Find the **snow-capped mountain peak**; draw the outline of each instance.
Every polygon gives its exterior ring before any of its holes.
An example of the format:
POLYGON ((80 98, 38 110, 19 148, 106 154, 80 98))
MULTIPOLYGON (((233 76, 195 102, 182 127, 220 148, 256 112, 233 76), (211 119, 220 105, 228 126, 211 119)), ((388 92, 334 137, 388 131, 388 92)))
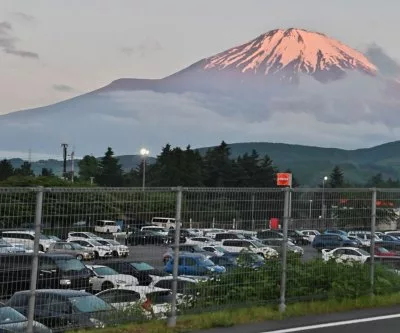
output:
POLYGON ((332 81, 342 77, 350 70, 357 70, 370 75, 376 75, 377 68, 361 53, 338 41, 323 34, 300 29, 291 28, 286 30, 280 29, 273 30, 261 35, 253 40, 240 46, 235 47, 211 57, 205 60, 203 69, 207 71, 212 70, 230 70, 247 74, 274 76, 291 81, 296 79, 299 73, 307 74, 322 82, 332 81))

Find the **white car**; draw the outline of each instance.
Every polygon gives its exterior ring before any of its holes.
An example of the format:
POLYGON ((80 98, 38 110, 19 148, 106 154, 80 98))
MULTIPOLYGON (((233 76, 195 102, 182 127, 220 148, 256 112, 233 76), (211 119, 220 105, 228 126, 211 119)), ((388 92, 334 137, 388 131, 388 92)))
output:
POLYGON ((203 230, 199 229, 190 228, 185 230, 189 231, 188 232, 196 236, 196 237, 200 237, 204 235, 204 234, 203 230))
POLYGON ((110 247, 106 246, 103 245, 96 240, 94 239, 87 239, 85 240, 81 239, 77 239, 75 240, 70 240, 67 242, 75 243, 81 245, 85 250, 90 251, 94 253, 95 259, 102 258, 107 258, 112 257, 112 251, 110 247))
POLYGON ((224 229, 204 229, 204 236, 205 236, 215 239, 216 234, 221 233, 223 233, 227 231, 224 229))
POLYGON ((215 240, 209 237, 208 237, 202 236, 204 237, 195 237, 187 238, 186 243, 187 244, 192 244, 203 245, 208 244, 215 243, 215 240))
POLYGON ((109 267, 102 265, 85 265, 92 272, 92 276, 89 282, 93 291, 101 291, 113 288, 119 288, 124 287, 135 286, 139 284, 138 279, 130 275, 120 274, 113 269, 109 267))
POLYGON ((105 239, 90 232, 70 232, 68 233, 68 237, 66 240, 67 242, 71 240, 77 240, 96 239, 94 240, 101 239, 105 239))
POLYGON ((363 263, 370 257, 370 254, 364 250, 358 248, 352 247, 340 247, 332 250, 324 249, 322 251, 322 258, 324 261, 328 261, 335 258, 336 262, 345 262, 349 261, 349 262, 353 261, 363 263))
POLYGON ((141 228, 141 231, 151 231, 156 232, 164 236, 168 236, 168 229, 164 228, 165 227, 155 226, 145 226, 141 228))
MULTIPOLYGON (((31 230, 22 231, 20 230, 11 231, 13 230, 1 231, 1 238, 12 245, 21 245, 30 252, 33 252, 34 241, 35 237, 35 232, 31 230)), ((55 241, 40 233, 39 238, 39 251, 46 252, 52 243, 56 242, 55 241)))
POLYGON ((205 251, 214 253, 215 256, 223 256, 225 252, 226 254, 228 251, 223 248, 220 244, 206 244, 202 246, 200 244, 200 247, 205 251))
POLYGON ((313 242, 314 238, 318 235, 320 235, 320 232, 316 230, 299 230, 299 233, 305 237, 303 238, 307 240, 311 243, 313 242))
POLYGON ((97 239, 97 243, 98 242, 103 245, 110 247, 112 251, 113 256, 116 257, 128 257, 129 253, 129 249, 128 246, 120 244, 118 241, 107 239, 97 239))
MULTIPOLYGON (((139 305, 142 310, 148 317, 152 317, 152 313, 157 317, 161 319, 166 317, 170 310, 170 305, 172 297, 172 293, 170 289, 166 289, 147 286, 128 286, 126 287, 116 288, 105 290, 96 294, 96 296, 119 310, 124 310, 139 305)), ((178 305, 181 299, 178 293, 178 305)))
POLYGON ((278 252, 274 249, 270 247, 266 246, 262 243, 258 241, 254 240, 242 239, 224 239, 222 243, 221 247, 229 252, 238 253, 244 250, 249 250, 253 252, 262 256, 267 259, 271 258, 275 258, 279 256, 278 252))

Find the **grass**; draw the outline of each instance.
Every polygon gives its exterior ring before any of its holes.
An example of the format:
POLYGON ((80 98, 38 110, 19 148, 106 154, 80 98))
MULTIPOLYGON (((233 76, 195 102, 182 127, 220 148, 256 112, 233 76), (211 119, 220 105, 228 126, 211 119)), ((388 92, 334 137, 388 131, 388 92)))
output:
POLYGON ((338 312, 343 312, 351 310, 390 306, 400 304, 400 293, 395 293, 390 295, 367 297, 362 297, 354 299, 315 301, 288 304, 285 314, 279 313, 277 306, 260 306, 223 310, 209 313, 205 313, 178 317, 176 328, 168 328, 165 321, 152 321, 139 324, 135 323, 100 329, 76 331, 82 333, 184 333, 196 330, 204 330, 219 327, 228 327, 243 324, 253 323, 271 320, 281 320, 286 318, 303 316, 308 315, 317 315, 338 312))

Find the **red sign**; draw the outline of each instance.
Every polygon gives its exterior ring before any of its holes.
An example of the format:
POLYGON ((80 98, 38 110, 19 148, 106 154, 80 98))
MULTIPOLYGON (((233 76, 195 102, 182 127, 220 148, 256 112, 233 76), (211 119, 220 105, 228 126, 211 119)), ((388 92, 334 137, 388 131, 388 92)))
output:
POLYGON ((277 185, 280 186, 284 186, 291 187, 292 185, 292 174, 290 173, 277 173, 277 185))
POLYGON ((279 229, 279 219, 277 218, 271 218, 269 222, 269 228, 275 230, 279 229))

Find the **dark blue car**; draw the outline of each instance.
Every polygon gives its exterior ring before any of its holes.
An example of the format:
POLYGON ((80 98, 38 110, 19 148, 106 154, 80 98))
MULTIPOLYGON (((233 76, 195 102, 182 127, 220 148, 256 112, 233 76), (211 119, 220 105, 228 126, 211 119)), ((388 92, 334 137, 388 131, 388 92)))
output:
POLYGON ((358 247, 358 243, 355 241, 351 240, 347 237, 342 235, 336 234, 324 234, 320 235, 316 235, 312 243, 312 247, 318 250, 327 249, 334 249, 338 247, 358 247))
MULTIPOLYGON (((225 267, 216 265, 210 260, 205 257, 204 255, 200 254, 190 253, 185 254, 180 254, 179 258, 178 267, 178 275, 187 275, 198 276, 209 275, 217 273, 225 273, 226 271, 225 267)), ((168 273, 173 273, 173 268, 174 260, 172 257, 166 264, 164 270, 168 273)))

